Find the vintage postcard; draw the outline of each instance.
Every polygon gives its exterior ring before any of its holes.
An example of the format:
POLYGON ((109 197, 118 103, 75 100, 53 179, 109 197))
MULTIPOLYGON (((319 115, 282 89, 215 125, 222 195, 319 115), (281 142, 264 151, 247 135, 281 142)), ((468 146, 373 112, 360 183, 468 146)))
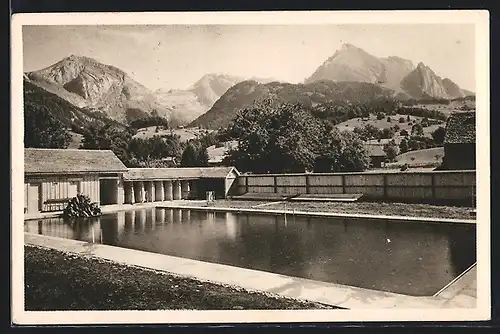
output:
POLYGON ((12 322, 17 325, 191 323, 312 323, 317 322, 490 320, 489 67, 489 16, 487 11, 322 11, 318 12, 257 12, 18 14, 12 18, 12 248, 12 322))

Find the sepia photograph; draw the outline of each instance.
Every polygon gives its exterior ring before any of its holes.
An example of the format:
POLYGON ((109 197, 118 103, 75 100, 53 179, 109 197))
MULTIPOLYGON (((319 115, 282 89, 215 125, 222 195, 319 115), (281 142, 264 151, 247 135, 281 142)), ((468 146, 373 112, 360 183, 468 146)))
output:
POLYGON ((18 14, 12 20, 12 267, 12 320, 14 324, 193 323, 486 320, 490 318, 489 71, 488 11, 442 11, 342 12, 261 12, 18 14))

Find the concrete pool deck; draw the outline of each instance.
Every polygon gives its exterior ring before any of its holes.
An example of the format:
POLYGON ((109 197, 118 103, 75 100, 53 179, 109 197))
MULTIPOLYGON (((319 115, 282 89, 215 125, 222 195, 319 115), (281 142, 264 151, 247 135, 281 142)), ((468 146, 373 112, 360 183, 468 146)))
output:
POLYGON ((408 308, 417 309, 476 308, 476 270, 474 266, 458 279, 434 296, 424 297, 418 297, 360 288, 305 279, 266 272, 194 260, 106 245, 46 236, 36 234, 24 233, 25 244, 44 247, 112 261, 119 263, 182 276, 215 283, 243 288, 252 291, 262 292, 289 298, 307 300, 349 309, 403 309, 408 308))

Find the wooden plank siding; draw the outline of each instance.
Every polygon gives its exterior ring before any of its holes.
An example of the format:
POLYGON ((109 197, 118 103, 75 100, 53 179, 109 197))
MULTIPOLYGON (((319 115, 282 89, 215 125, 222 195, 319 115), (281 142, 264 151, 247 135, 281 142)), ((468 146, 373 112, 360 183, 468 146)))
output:
POLYGON ((308 194, 352 194, 361 193, 368 197, 376 199, 390 199, 425 200, 429 199, 444 200, 470 199, 475 197, 475 184, 476 180, 475 171, 466 170, 467 171, 396 172, 377 173, 373 172, 356 173, 286 174, 254 174, 242 175, 237 179, 238 194, 253 193, 308 194))
MULTIPOLYGON (((67 202, 63 199, 74 197, 78 192, 86 195, 90 197, 91 201, 95 202, 99 202, 99 174, 86 174, 84 175, 63 175, 41 176, 27 176, 25 179, 25 191, 27 192, 28 185, 31 183, 37 183, 41 185, 40 199, 42 211, 59 211, 63 210, 67 202)), ((25 200, 28 200, 25 194, 25 200)))

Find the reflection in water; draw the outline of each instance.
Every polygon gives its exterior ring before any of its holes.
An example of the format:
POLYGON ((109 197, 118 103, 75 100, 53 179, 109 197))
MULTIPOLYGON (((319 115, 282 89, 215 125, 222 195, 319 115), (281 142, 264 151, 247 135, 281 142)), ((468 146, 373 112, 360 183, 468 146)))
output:
POLYGON ((342 284, 415 295, 431 295, 448 283, 475 261, 475 225, 428 224, 417 222, 398 223, 376 220, 334 219, 294 216, 288 215, 286 223, 283 215, 253 215, 156 208, 110 214, 99 218, 74 220, 52 219, 25 222, 25 231, 92 242, 92 230, 96 241, 100 242, 101 230, 103 243, 123 247, 260 270, 342 284))
POLYGON ((237 233, 237 223, 236 221, 237 217, 232 213, 229 212, 225 214, 225 220, 227 235, 231 240, 235 240, 237 233))
POLYGON ((166 210, 156 210, 156 218, 157 216, 156 223, 158 225, 163 225, 163 222, 164 224, 166 218, 165 211, 166 210))

